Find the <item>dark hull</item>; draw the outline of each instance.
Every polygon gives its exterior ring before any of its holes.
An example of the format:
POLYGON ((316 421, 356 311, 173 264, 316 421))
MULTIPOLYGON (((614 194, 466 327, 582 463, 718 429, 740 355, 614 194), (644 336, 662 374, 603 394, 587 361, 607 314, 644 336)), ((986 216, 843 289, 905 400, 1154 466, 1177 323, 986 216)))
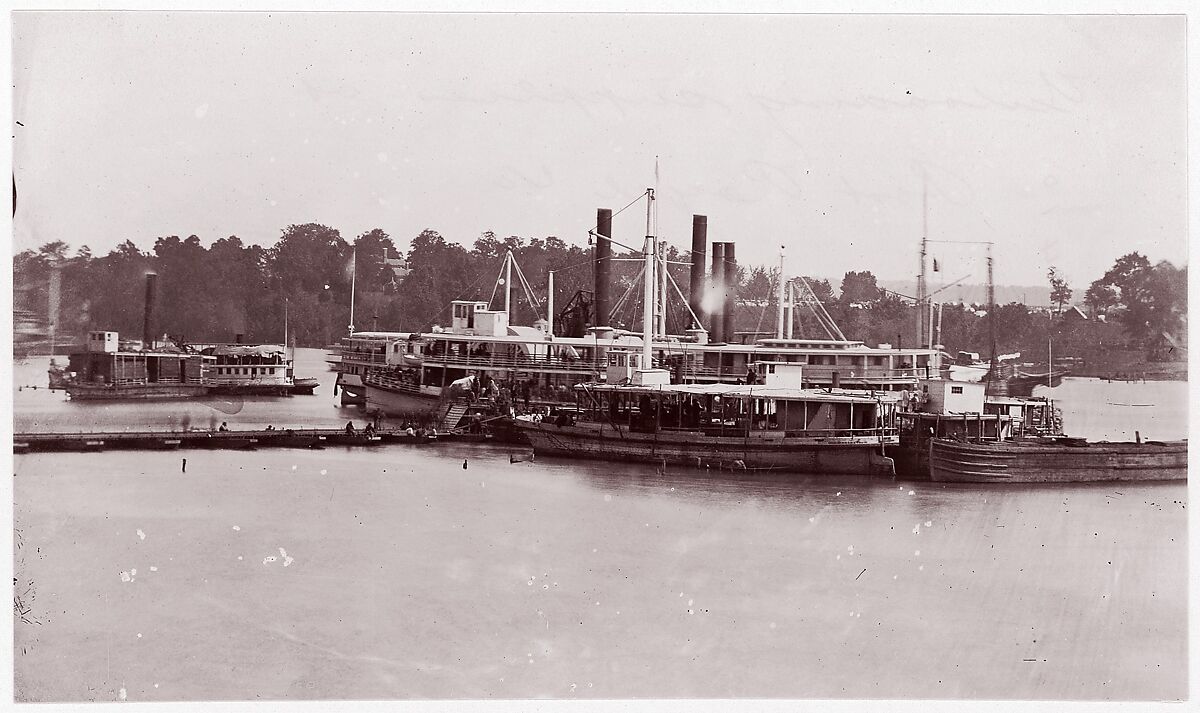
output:
POLYGON ((312 395, 317 387, 319 386, 319 382, 314 378, 300 378, 295 380, 289 390, 292 395, 312 395))
POLYGON ((917 447, 902 445, 895 448, 889 448, 887 452, 894 459, 897 478, 907 480, 929 480, 929 448, 922 449, 917 447))
POLYGON ((373 436, 369 436, 364 434, 356 434, 352 435, 344 434, 338 435, 330 435, 325 438, 325 443, 329 445, 354 446, 377 446, 383 443, 382 437, 377 435, 373 436))
POLYGON ((70 398, 75 401, 92 400, 163 400, 194 398, 206 396, 209 389, 204 385, 181 384, 141 384, 125 386, 114 386, 83 384, 66 385, 66 390, 70 398))
POLYGON ((1187 442, 1105 443, 1086 443, 1073 445, 1019 441, 983 444, 963 443, 936 438, 931 444, 929 460, 929 478, 936 482, 981 483, 1073 483, 1077 482, 1183 480, 1187 479, 1187 442))
POLYGON ((1009 396, 1028 398, 1032 395, 1033 389, 1039 385, 1043 386, 1047 385, 1051 388, 1057 387, 1061 384, 1063 377, 1068 375, 1064 372, 1056 372, 1052 374, 1047 373, 1041 374, 1028 374, 1020 373, 1006 380, 1007 392, 1009 396))
POLYGON ((538 454, 576 458, 663 463, 712 469, 761 470, 818 474, 894 475, 892 460, 880 454, 880 444, 837 438, 808 438, 774 439, 707 436, 700 432, 641 433, 575 426, 563 426, 517 419, 511 425, 525 436, 538 454))

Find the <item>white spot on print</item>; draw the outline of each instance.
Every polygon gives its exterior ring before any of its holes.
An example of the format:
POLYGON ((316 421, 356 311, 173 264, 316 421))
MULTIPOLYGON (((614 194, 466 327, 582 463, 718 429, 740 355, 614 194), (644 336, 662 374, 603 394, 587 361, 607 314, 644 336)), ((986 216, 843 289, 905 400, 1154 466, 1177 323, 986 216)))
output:
POLYGON ((145 540, 146 536, 143 530, 137 528, 136 533, 140 540, 145 540))

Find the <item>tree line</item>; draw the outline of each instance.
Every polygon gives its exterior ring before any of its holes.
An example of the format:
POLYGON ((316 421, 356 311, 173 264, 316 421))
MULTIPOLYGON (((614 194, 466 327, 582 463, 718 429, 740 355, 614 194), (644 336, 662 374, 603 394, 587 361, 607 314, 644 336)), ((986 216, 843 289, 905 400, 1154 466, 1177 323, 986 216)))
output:
MULTIPOLYGON (((403 255, 383 229, 370 230, 348 241, 333 227, 310 223, 286 226, 273 246, 247 245, 234 235, 205 246, 196 235, 158 237, 146 251, 128 239, 104 256, 94 256, 85 245, 71 254, 69 245, 56 241, 14 257, 15 306, 46 318, 48 281, 53 266, 59 270, 61 290, 57 329, 61 342, 80 343, 88 330, 112 330, 134 338, 141 337, 145 274, 157 273, 156 333, 188 343, 227 342, 242 334, 248 342, 281 342, 285 328, 298 346, 323 346, 348 334, 353 280, 355 330, 422 331, 449 323, 452 299, 486 300, 496 309, 503 307, 503 296, 496 286, 505 254, 511 249, 525 279, 513 272, 511 324, 530 324, 546 315, 547 272, 555 271, 555 309, 560 311, 577 295, 588 298, 594 285, 591 247, 568 244, 557 237, 497 237, 492 231, 481 234, 469 248, 428 229, 413 238, 403 255), (534 305, 525 297, 525 282, 533 291, 534 305)), ((1053 337, 1055 354, 1083 356, 1107 348, 1151 348, 1165 335, 1178 339, 1186 326, 1187 269, 1164 261, 1153 264, 1140 253, 1129 253, 1089 286, 1083 297, 1087 320, 1067 308, 1074 293, 1059 270, 1052 268, 1048 278, 1056 308, 1046 312, 1016 302, 995 307, 996 351, 1040 356, 1053 337)), ((828 280, 806 277, 812 291, 847 337, 871 344, 915 345, 916 307, 912 298, 880 289, 870 271, 847 271, 836 293, 828 280)), ((738 266, 736 332, 774 332, 779 270, 761 266, 738 266)), ((941 341, 948 349, 991 354, 991 332, 984 305, 949 303, 940 307, 941 341)), ((612 301, 621 305, 610 320, 614 326, 638 329, 641 317, 640 265, 634 252, 614 250, 612 301)), ((686 306, 669 282, 668 331, 680 334, 692 321, 686 306)), ((827 336, 809 309, 797 307, 798 336, 823 339, 827 336)), ((671 264, 670 275, 686 297, 689 267, 671 264)), ((665 250, 669 261, 687 261, 688 252, 669 245, 665 250)))

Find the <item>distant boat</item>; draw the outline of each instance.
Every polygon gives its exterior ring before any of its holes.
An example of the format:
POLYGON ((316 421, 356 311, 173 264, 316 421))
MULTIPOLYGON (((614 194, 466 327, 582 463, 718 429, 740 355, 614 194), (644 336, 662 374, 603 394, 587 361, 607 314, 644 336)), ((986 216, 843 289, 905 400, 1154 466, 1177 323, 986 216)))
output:
POLYGON ((1028 371, 1017 368, 1013 376, 1006 380, 1008 395, 1029 397, 1036 386, 1042 385, 1054 388, 1060 385, 1064 377, 1069 375, 1068 371, 1062 370, 1028 371))
POLYGON ((312 393, 318 382, 310 378, 297 392, 292 362, 282 345, 264 344, 257 345, 236 343, 207 347, 201 350, 201 355, 213 357, 213 361, 205 365, 203 381, 211 394, 264 395, 291 395, 295 393, 312 393))
POLYGON ((1103 481, 1187 480, 1187 441, 1162 442, 1154 441, 1132 443, 1088 442, 1082 439, 1060 437, 1054 438, 978 443, 971 443, 939 438, 932 441, 930 452, 930 479, 936 482, 967 483, 1069 483, 1103 481))
POLYGON ((329 344, 324 347, 325 353, 325 361, 330 371, 338 372, 342 363, 342 350, 343 348, 341 344, 329 344))

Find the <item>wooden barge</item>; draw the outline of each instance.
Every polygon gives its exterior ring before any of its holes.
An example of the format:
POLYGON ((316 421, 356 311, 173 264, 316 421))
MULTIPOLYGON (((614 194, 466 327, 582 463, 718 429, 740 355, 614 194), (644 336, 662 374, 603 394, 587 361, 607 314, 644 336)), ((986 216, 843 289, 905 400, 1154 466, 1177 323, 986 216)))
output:
POLYGON ((970 443, 938 438, 930 444, 929 469, 930 479, 936 482, 977 483, 1065 483, 1109 481, 1187 480, 1187 441, 1163 442, 1090 442, 1074 438, 1047 438, 985 443, 970 443))
POLYGON ((455 433, 430 434, 397 430, 380 431, 375 434, 349 433, 342 429, 287 429, 282 430, 196 431, 169 432, 165 431, 70 433, 37 433, 13 434, 13 453, 125 450, 213 449, 300 448, 318 449, 330 446, 365 447, 408 444, 412 445, 490 440, 485 434, 455 433))

